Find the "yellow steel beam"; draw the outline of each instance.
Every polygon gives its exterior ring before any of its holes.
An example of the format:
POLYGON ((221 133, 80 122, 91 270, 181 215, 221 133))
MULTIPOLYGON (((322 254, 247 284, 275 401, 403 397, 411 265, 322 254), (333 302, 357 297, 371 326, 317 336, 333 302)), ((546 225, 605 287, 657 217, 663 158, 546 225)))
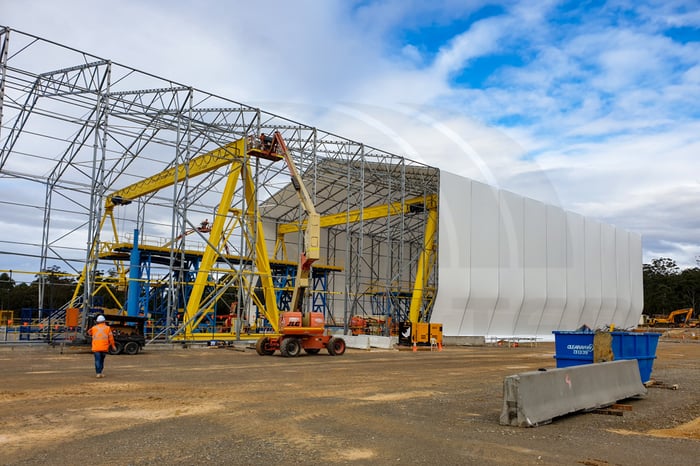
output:
POLYGON ((256 268, 260 278, 265 300, 265 305, 263 310, 275 333, 279 332, 279 314, 272 276, 269 256, 265 240, 263 226, 256 200, 256 188, 251 171, 248 166, 245 172, 245 177, 246 214, 249 219, 254 219, 256 225, 255 234, 255 256, 256 268))
MULTIPOLYGON (((231 341, 242 340, 246 341, 251 340, 257 340, 263 335, 256 333, 240 333, 237 337, 235 333, 229 332, 204 332, 190 335, 187 339, 190 341, 199 341, 201 342, 214 340, 217 341, 231 341)), ((265 334, 266 337, 275 336, 278 334, 265 334)))
MULTIPOLYGON (((408 213, 413 205, 424 205, 426 209, 435 209, 437 205, 437 195, 431 195, 423 197, 419 197, 408 199, 402 202, 397 202, 364 208, 342 213, 321 216, 320 221, 320 227, 323 228, 345 224, 347 222, 351 223, 408 213)), ((307 224, 305 219, 301 224, 297 223, 292 223, 280 224, 277 229, 278 236, 282 236, 288 233, 296 232, 305 229, 307 224)))
MULTIPOLYGON (((192 335, 194 328, 194 318, 199 309, 204 290, 209 280, 210 272, 220 254, 218 250, 218 245, 223 231, 229 209, 233 199, 236 187, 241 171, 242 163, 237 161, 232 164, 223 193, 214 218, 209 236, 210 243, 208 243, 202 258, 187 304, 183 321, 187 323, 185 329, 185 337, 188 338, 192 335), (213 241, 216 247, 212 247, 211 241, 213 241)), ((242 140, 238 143, 244 144, 242 140)))
POLYGON ((224 166, 237 159, 242 159, 244 155, 244 140, 240 139, 198 156, 191 159, 187 165, 180 165, 167 169, 108 195, 105 202, 107 208, 112 207, 121 203, 131 201, 144 195, 152 193, 181 181, 187 176, 191 178, 224 166))
POLYGON ((421 316, 420 313, 423 306, 423 298, 434 262, 434 250, 438 221, 438 210, 434 208, 428 210, 428 216, 425 228, 423 249, 419 257, 409 312, 409 321, 413 323, 419 322, 421 316))

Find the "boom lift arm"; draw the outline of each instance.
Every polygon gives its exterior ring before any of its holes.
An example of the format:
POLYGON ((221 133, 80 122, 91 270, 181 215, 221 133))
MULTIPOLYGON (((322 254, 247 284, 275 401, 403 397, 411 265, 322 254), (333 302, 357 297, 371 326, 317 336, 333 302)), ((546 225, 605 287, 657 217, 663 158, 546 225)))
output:
POLYGON ((290 172, 292 184, 299 198, 301 205, 308 217, 304 238, 304 248, 298 264, 290 311, 280 313, 279 336, 263 336, 256 342, 256 351, 261 356, 273 354, 277 349, 285 357, 299 356, 303 350, 308 354, 316 354, 324 347, 332 357, 344 354, 346 346, 344 338, 327 334, 323 312, 304 313, 302 309, 304 294, 309 285, 309 280, 311 265, 320 258, 320 217, 293 161, 286 145, 280 133, 276 131, 272 136, 261 134, 258 145, 249 150, 248 154, 272 160, 284 159, 290 172))
POLYGON ((281 157, 285 160, 291 176, 291 182, 299 198, 302 207, 307 215, 304 239, 304 250, 301 255, 297 270, 290 310, 295 311, 301 311, 305 292, 309 285, 309 280, 311 265, 320 258, 320 217, 306 188, 280 132, 276 131, 272 136, 261 134, 259 145, 250 151, 251 155, 255 155, 272 160, 277 160, 281 157))

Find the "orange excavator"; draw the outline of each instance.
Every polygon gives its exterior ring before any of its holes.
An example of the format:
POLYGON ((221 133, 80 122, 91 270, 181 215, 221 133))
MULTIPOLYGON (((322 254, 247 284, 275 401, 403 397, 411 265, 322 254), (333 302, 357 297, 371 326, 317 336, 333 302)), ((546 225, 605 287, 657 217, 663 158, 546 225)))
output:
POLYGON ((694 308, 685 308, 672 311, 668 316, 651 318, 648 322, 649 326, 664 327, 688 327, 695 326, 698 324, 691 320, 694 312, 694 308))
POLYGON ((324 348, 332 356, 345 354, 346 344, 343 338, 326 334, 324 313, 320 312, 303 312, 303 299, 309 284, 312 264, 320 258, 320 217, 292 159, 282 135, 277 130, 272 136, 263 134, 257 139, 249 139, 248 155, 274 161, 285 160, 290 172, 292 185, 307 216, 303 250, 298 264, 290 307, 290 311, 280 312, 279 329, 279 336, 262 336, 256 343, 256 350, 259 355, 272 355, 278 349, 283 357, 298 357, 303 350, 309 354, 317 354, 324 348))

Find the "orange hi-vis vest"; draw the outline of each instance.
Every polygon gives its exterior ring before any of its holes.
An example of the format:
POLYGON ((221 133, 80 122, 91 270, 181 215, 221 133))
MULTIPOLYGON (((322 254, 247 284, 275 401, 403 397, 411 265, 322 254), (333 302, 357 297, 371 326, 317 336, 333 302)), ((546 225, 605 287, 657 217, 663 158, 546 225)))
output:
POLYGON ((88 330, 88 332, 92 338, 92 352, 105 352, 109 351, 109 348, 115 346, 113 335, 110 327, 103 323, 99 323, 88 330))

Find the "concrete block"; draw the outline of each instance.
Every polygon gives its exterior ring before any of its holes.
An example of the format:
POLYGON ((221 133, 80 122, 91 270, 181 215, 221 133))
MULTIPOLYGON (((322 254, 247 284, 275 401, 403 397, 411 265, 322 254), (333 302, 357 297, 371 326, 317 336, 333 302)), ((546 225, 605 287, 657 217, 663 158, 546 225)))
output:
POLYGON ((345 341, 348 348, 361 349, 370 349, 370 340, 368 335, 345 335, 339 334, 338 336, 342 337, 345 341))
POLYGON ((486 341, 484 336, 447 336, 443 335, 443 346, 484 346, 486 341))
POLYGON ((369 343, 370 347, 384 349, 391 349, 394 345, 398 343, 398 337, 392 337, 378 336, 370 335, 369 338, 369 343))
POLYGON ((638 364, 635 360, 621 360, 615 361, 530 372, 505 377, 503 391, 503 407, 499 424, 528 427, 549 423, 555 418, 566 414, 609 406, 620 400, 646 394, 647 390, 641 382, 638 364))
POLYGON ((334 334, 344 339, 348 348, 361 349, 369 350, 370 348, 391 349, 398 341, 397 337, 388 337, 372 335, 344 335, 341 333, 336 333, 334 334))

